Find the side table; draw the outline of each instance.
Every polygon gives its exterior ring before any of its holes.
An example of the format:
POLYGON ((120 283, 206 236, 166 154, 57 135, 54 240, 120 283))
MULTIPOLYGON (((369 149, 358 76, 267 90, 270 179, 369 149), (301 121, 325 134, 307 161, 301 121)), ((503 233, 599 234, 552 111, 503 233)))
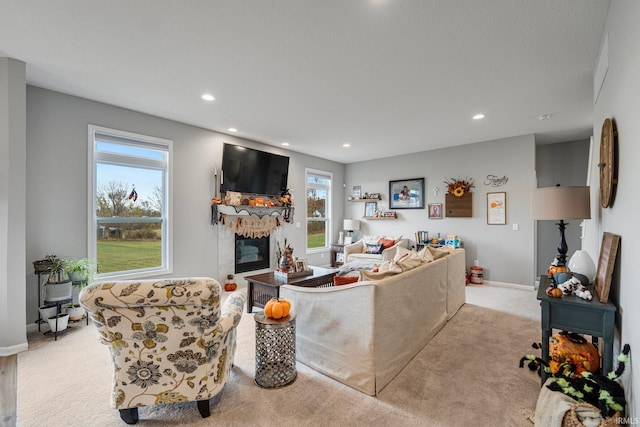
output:
POLYGON ((294 382, 297 376, 296 365, 296 352, 295 345, 296 339, 295 314, 291 313, 283 319, 275 319, 267 318, 262 311, 254 315, 256 339, 256 355, 255 382, 259 387, 272 389, 286 386, 294 382))
POLYGON ((338 267, 344 264, 344 244, 332 243, 331 246, 331 267, 338 267))
MULTIPOLYGON (((592 286, 588 287, 594 296, 590 302, 573 295, 566 295, 560 298, 549 297, 545 292, 551 280, 545 275, 541 275, 537 298, 540 302, 542 318, 541 322, 542 338, 542 359, 549 362, 549 340, 552 334, 552 329, 559 329, 565 331, 590 335, 594 344, 599 336, 603 338, 601 372, 606 375, 613 369, 614 320, 616 308, 612 302, 601 303, 592 286)), ((542 383, 544 383, 547 377, 543 369, 542 374, 542 383)))

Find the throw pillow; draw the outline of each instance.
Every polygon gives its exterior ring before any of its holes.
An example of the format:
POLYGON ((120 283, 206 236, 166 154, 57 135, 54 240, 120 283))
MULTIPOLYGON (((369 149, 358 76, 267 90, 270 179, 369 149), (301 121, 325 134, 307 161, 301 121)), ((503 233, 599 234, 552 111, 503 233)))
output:
POLYGON ((418 252, 418 256, 422 259, 423 262, 430 262, 434 260, 434 258, 430 250, 425 246, 418 252))
POLYGON ((378 242, 378 243, 383 245, 383 249, 387 249, 391 247, 395 244, 395 240, 391 239, 384 238, 380 238, 378 242))
POLYGON ((343 285, 354 283, 359 281, 359 276, 336 276, 338 275, 334 276, 334 286, 338 286, 343 285))
POLYGON ((365 253, 370 254, 380 254, 382 253, 383 245, 381 244, 366 244, 366 248, 365 253))
POLYGON ((436 248, 433 248, 429 246, 427 246, 427 247, 433 256, 433 260, 437 260, 449 254, 449 252, 445 250, 441 250, 436 248))

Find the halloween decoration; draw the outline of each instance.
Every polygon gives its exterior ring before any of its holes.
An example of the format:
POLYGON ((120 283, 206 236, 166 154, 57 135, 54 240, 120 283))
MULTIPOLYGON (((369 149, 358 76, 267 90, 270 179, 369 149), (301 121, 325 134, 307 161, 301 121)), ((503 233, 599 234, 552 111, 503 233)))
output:
POLYGON ((224 287, 226 291, 230 291, 229 292, 233 291, 237 289, 237 285, 234 280, 234 275, 232 274, 228 274, 227 277, 227 279, 224 287))
POLYGON ((587 341, 583 336, 573 333, 564 333, 562 334, 553 336, 550 340, 550 348, 549 352, 551 360, 549 363, 552 373, 556 374, 559 368, 567 363, 571 366, 575 368, 574 375, 581 376, 583 371, 596 372, 600 365, 600 357, 597 349, 594 344, 587 341))
POLYGON ((286 317, 289 315, 291 304, 288 300, 280 298, 273 298, 268 301, 264 308, 264 312, 265 316, 269 318, 278 319, 286 317))
POLYGON ((551 286, 546 289, 546 291, 547 295, 554 298, 559 298, 563 296, 563 291, 560 289, 556 287, 551 286))
MULTIPOLYGON (((526 360, 531 361, 527 366, 532 370, 536 370, 539 366, 552 376, 547 386, 550 390, 560 392, 578 401, 590 404, 598 408, 605 419, 616 416, 624 411, 626 404, 626 400, 622 386, 617 382, 622 374, 629 359, 630 346, 625 344, 618 358, 618 368, 607 375, 600 375, 585 371, 578 375, 576 367, 569 360, 562 363, 554 374, 551 364, 538 357, 531 355, 527 355, 521 358, 519 366, 523 367, 526 360)), ((541 348, 540 344, 534 344, 533 348, 541 348)))

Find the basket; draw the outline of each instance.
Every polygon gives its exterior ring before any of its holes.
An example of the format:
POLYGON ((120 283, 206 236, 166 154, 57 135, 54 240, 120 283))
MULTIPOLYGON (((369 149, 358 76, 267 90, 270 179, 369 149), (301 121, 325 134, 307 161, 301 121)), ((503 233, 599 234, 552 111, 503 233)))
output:
MULTIPOLYGON (((581 420, 585 417, 578 413, 586 413, 592 413, 600 415, 600 410, 591 404, 580 402, 572 405, 570 409, 565 414, 563 418, 562 427, 586 427, 581 420)), ((619 425, 620 413, 616 412, 612 417, 602 419, 598 427, 607 427, 619 425)))

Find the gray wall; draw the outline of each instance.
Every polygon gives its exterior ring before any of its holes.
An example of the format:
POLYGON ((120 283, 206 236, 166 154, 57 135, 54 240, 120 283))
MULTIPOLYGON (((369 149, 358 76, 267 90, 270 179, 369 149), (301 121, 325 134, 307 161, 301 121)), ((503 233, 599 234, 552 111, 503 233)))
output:
MULTIPOLYGON (((223 283, 225 278, 218 276, 217 229, 210 224, 210 199, 213 194, 213 172, 215 166, 220 167, 223 141, 232 142, 276 153, 290 156, 290 169, 289 182, 297 208, 294 218, 296 224, 286 226, 284 233, 296 248, 305 248, 304 206, 305 196, 304 172, 307 166, 332 172, 339 189, 344 179, 344 165, 230 136, 156 117, 35 87, 28 86, 27 91, 27 179, 26 198, 27 322, 33 322, 37 317, 37 279, 29 263, 53 252, 61 256, 87 256, 87 189, 88 123, 97 125, 174 140, 174 204, 173 215, 174 223, 173 277, 201 275, 214 277, 223 283)), ((343 209, 343 199, 339 190, 333 201, 333 215, 341 217, 343 209)), ((329 261, 328 254, 307 255, 310 263, 321 264, 329 261)), ((300 250, 295 254, 301 256, 304 251, 300 250)))
MULTIPOLYGON (((539 188, 544 187, 551 187, 557 184, 564 186, 584 186, 587 182, 587 174, 589 159, 590 140, 582 140, 561 143, 541 145, 536 146, 536 168, 539 188)), ((548 267, 557 254, 557 248, 559 241, 560 233, 555 221, 538 221, 537 228, 537 275, 546 274, 548 267)), ((564 234, 568 248, 567 261, 572 254, 582 246, 580 220, 569 221, 564 234)))
POLYGON ((612 207, 602 210, 597 202, 593 204, 592 220, 588 224, 584 248, 590 252, 593 259, 597 261, 602 231, 615 233, 621 236, 621 244, 614 272, 610 297, 617 307, 616 322, 620 343, 630 343, 631 357, 621 381, 628 401, 627 416, 640 417, 640 368, 640 334, 638 330, 640 323, 640 287, 638 283, 638 261, 640 257, 640 228, 637 223, 640 210, 640 200, 638 194, 640 147, 640 78, 640 56, 638 52, 637 42, 640 38, 640 27, 637 22, 640 12, 640 2, 633 0, 616 0, 611 3, 605 29, 609 41, 608 69, 602 89, 595 105, 593 131, 595 140, 590 179, 592 191, 592 200, 597 201, 599 184, 597 164, 599 142, 603 120, 608 117, 615 118, 618 132, 619 170, 616 196, 612 207))
MULTIPOLYGON (((426 203, 445 203, 446 187, 443 180, 453 178, 458 179, 473 178, 476 186, 473 190, 473 218, 446 218, 439 220, 428 219, 427 209, 398 210, 399 220, 363 221, 361 234, 376 234, 403 235, 413 240, 417 230, 427 230, 431 236, 441 234, 457 234, 465 243, 467 268, 477 259, 484 270, 484 278, 489 281, 533 285, 534 269, 534 229, 530 214, 529 193, 535 186, 535 143, 533 135, 522 136, 418 153, 390 158, 349 164, 346 168, 347 183, 344 198, 348 197, 354 185, 361 185, 363 192, 377 192, 383 194, 382 208, 387 210, 389 197, 388 190, 389 181, 425 177, 426 203), (495 191, 507 192, 507 225, 487 225, 486 208, 486 193, 495 191), (508 177, 508 183, 500 187, 491 187, 482 183, 489 174, 508 177), (432 191, 434 187, 440 188, 436 196, 432 191), (517 224, 519 230, 513 231, 513 224, 517 224)), ((362 218, 364 211, 364 204, 351 202, 345 205, 345 217, 362 218)))

